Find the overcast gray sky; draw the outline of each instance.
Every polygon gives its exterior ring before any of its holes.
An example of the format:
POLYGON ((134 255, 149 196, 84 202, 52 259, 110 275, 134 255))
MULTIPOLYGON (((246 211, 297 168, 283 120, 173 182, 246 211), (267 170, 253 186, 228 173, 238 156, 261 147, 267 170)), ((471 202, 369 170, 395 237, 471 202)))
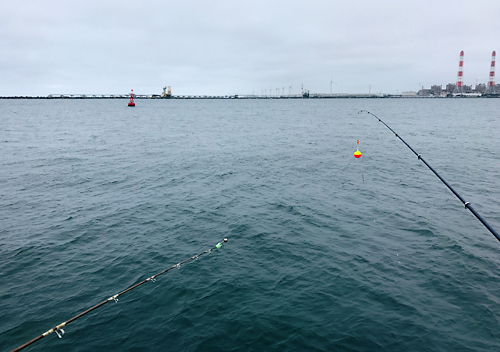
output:
POLYGON ((197 0, 171 1, 121 1, 17 0, 3 2, 0 14, 0 95, 97 94, 126 94, 132 87, 137 94, 160 94, 164 85, 171 85, 173 95, 192 94, 248 94, 285 87, 285 92, 299 93, 301 84, 312 92, 330 92, 330 80, 334 81, 333 92, 358 93, 377 92, 394 93, 419 89, 419 85, 445 84, 456 81, 460 50, 465 50, 464 83, 468 85, 487 82, 492 51, 500 49, 500 0, 450 1, 438 0, 324 1, 296 0, 278 1, 197 0))

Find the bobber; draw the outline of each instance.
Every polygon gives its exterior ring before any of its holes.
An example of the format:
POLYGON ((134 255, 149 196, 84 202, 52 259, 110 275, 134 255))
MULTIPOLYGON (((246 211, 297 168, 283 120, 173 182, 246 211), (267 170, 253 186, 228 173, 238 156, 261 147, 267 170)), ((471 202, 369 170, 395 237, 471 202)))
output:
POLYGON ((361 153, 359 150, 359 140, 357 140, 358 147, 356 152, 354 152, 354 157, 356 158, 360 158, 362 154, 361 153))

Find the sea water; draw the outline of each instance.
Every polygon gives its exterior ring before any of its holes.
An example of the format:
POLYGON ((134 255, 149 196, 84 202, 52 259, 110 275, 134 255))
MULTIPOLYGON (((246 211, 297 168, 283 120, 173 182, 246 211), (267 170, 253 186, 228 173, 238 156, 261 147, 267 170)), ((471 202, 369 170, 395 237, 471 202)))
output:
POLYGON ((135 109, 119 100, 0 100, 0 350, 9 351, 125 289, 229 238, 221 249, 214 250, 135 289, 66 326, 62 340, 52 333, 26 349, 30 351, 493 351, 500 349, 500 243, 410 150, 373 116, 358 111, 367 109, 385 121, 455 188, 496 230, 500 232, 500 99, 148 100, 137 100, 135 109), (362 158, 354 158, 358 139, 362 158))

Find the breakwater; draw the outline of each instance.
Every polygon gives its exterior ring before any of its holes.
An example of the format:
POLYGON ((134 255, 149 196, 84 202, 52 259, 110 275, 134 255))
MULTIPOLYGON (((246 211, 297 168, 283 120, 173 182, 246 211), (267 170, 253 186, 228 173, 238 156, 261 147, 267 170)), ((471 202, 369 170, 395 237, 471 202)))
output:
MULTIPOLYGON (((468 95, 467 94, 445 97, 409 95, 387 94, 334 94, 312 93, 308 96, 304 96, 299 94, 272 96, 258 95, 183 95, 164 97, 157 95, 135 95, 134 99, 368 99, 403 98, 420 99, 453 98, 500 98, 500 94, 468 95)), ((38 96, 0 96, 0 99, 129 99, 131 95, 125 94, 109 94, 97 95, 75 94, 56 94, 58 95, 38 96)))

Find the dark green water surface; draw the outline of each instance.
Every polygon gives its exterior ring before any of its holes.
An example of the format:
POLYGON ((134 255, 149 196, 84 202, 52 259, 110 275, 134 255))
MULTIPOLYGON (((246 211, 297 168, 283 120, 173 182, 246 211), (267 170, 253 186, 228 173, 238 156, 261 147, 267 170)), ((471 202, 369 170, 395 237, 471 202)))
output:
POLYGON ((391 126, 447 180, 496 230, 500 232, 500 99, 335 99, 327 100, 137 100, 135 108, 128 108, 126 100, 0 100, 0 351, 11 350, 137 282, 205 250, 227 237, 227 245, 137 288, 66 326, 63 340, 52 334, 29 347, 28 351, 490 351, 500 350, 500 244, 443 184, 391 132, 371 116, 356 113, 362 109, 370 110, 391 126), (358 138, 363 157, 353 158, 358 138))

